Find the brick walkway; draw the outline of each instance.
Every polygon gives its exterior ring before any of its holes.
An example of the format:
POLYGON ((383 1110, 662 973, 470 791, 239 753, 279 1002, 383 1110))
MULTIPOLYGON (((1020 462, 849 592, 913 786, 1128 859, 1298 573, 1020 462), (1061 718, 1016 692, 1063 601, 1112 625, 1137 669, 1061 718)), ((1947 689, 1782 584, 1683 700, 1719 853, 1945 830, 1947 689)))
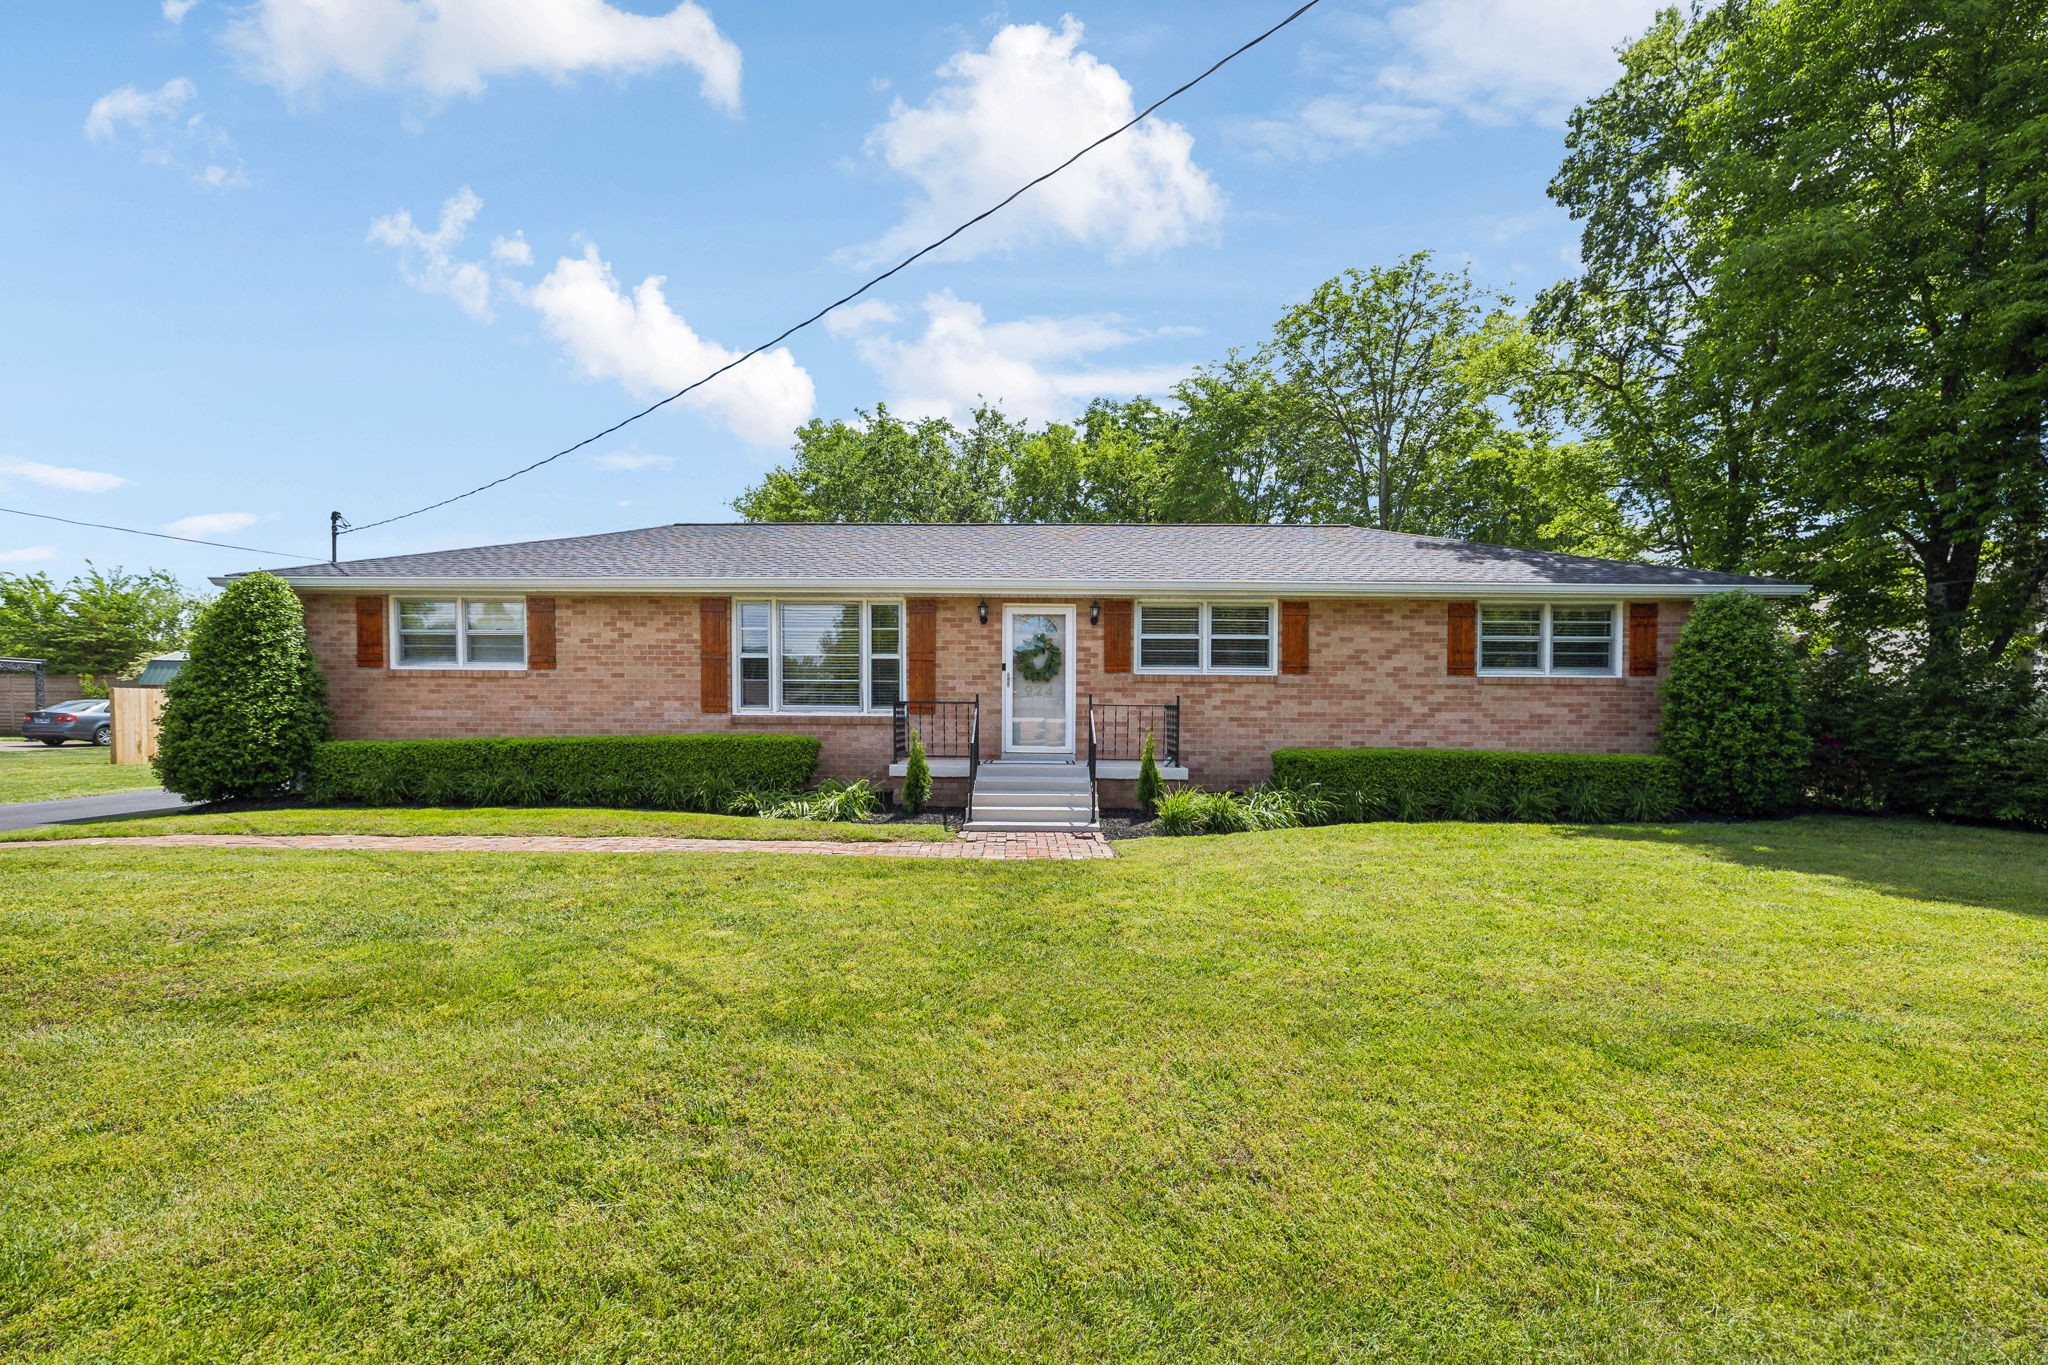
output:
POLYGON ((945 842, 841 842, 817 840, 770 841, 656 837, 301 835, 167 835, 0 843, 0 850, 60 846, 111 846, 456 852, 598 853, 758 853, 944 859, 1015 860, 1089 860, 1115 857, 1109 842, 1096 833, 967 833, 945 842))

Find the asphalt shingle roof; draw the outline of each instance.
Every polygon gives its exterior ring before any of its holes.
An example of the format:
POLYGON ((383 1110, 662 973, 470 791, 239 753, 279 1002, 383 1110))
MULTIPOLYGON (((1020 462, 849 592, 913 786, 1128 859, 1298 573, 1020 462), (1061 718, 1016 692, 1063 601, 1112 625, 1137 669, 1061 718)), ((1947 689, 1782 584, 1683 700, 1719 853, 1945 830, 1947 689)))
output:
POLYGON ((554 583, 682 580, 706 584, 884 582, 921 585, 1018 583, 1042 588, 1071 583, 1079 590, 1101 590, 1118 584, 1212 586, 1262 589, 1415 586, 1525 588, 1708 589, 1796 590, 1780 580, 1509 548, 1340 525, 902 525, 716 523, 667 525, 605 534, 301 566, 272 572, 306 587, 339 586, 348 580, 543 581, 554 583))

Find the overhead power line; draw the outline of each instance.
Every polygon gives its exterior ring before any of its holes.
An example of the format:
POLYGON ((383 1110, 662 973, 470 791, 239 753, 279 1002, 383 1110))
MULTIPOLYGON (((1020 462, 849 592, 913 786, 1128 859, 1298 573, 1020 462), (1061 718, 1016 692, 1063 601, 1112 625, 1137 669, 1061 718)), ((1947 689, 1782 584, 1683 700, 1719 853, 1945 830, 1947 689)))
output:
POLYGON ((292 552, 284 552, 189 537, 117 525, 80 520, 36 511, 0 506, 0 512, 73 525, 198 545, 249 552, 279 559, 289 559, 304 563, 312 562, 315 557, 292 552))
POLYGON ((1160 97, 1124 124, 1093 141, 1051 169, 1030 180, 997 203, 896 263, 849 293, 695 381, 618 422, 559 451, 471 489, 403 513, 340 529, 339 535, 366 530, 433 511, 528 474, 604 438, 649 415, 768 350, 854 300, 1003 209, 1034 188, 1066 170, 1087 155, 1131 129, 1166 104, 1205 81, 1222 68, 1300 18, 1322 1, 1308 0, 1278 22, 1213 63, 1207 69, 1160 97))

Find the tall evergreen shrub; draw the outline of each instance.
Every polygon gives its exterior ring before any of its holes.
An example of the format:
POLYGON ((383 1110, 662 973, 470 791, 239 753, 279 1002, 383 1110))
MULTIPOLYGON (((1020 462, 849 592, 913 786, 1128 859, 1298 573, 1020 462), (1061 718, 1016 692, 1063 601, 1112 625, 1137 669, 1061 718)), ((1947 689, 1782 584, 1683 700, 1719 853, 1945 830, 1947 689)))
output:
POLYGON ((1687 808, 1704 813, 1752 816, 1781 812, 1792 804, 1811 751, 1805 728, 1797 662, 1772 603, 1753 595, 1733 592, 1712 595, 1697 603, 1675 647, 1667 680, 1660 751, 1675 762, 1687 808))
POLYGON ((925 750, 918 731, 913 727, 910 731, 905 777, 900 794, 900 801, 905 811, 912 815, 918 814, 930 800, 932 789, 932 775, 925 750))
POLYGON ((1154 813, 1165 794, 1165 786, 1157 764, 1154 735, 1148 730, 1145 735, 1135 793, 1139 808, 1148 815, 1154 813))
POLYGON ((315 746, 327 737, 330 722, 325 683, 310 649, 299 599, 284 581, 263 572, 236 580, 202 613, 189 642, 189 660, 168 686, 155 769, 163 785, 189 800, 205 802, 273 797, 294 791, 308 769, 315 746))

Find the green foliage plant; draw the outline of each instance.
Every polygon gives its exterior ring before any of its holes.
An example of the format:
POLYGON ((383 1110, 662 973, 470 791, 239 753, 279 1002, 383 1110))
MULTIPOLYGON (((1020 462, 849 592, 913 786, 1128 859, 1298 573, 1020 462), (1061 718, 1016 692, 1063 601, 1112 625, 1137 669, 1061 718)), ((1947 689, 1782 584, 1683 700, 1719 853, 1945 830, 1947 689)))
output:
POLYGON ((332 741, 318 745, 311 758, 307 797, 322 804, 405 805, 421 799, 429 784, 451 774, 471 783, 485 782, 517 805, 681 805, 719 814, 732 795, 744 789, 779 798, 802 789, 814 773, 821 745, 814 737, 776 734, 708 734, 381 741, 361 740, 332 741))
POLYGON ((202 614, 191 636, 189 661, 169 684, 154 767, 164 786, 193 802, 274 798, 294 792, 304 780, 330 727, 325 684, 307 640, 300 601, 287 583, 265 572, 238 578, 202 614))
POLYGON ((1744 817, 1782 812, 1793 804, 1812 751, 1803 716, 1798 663, 1771 602, 1747 593, 1719 593, 1697 602, 1674 649, 1667 679, 1660 751, 1676 765, 1687 807, 1697 812, 1744 817))
POLYGON ((1393 818, 1410 821, 1450 814, 1457 818, 1549 819, 1566 806, 1566 792, 1578 791, 1581 810, 1591 804, 1641 820, 1667 819, 1682 811, 1677 767, 1671 760, 1653 755, 1602 755, 1426 749, 1352 748, 1292 748, 1273 753, 1274 783, 1287 789, 1339 793, 1335 812, 1347 820, 1393 818))
POLYGON ((917 728, 911 727, 906 770, 900 793, 900 803, 907 813, 914 816, 923 810, 931 799, 933 780, 926 752, 917 728))
POLYGON ((1135 798, 1139 809, 1148 814, 1154 813, 1165 793, 1165 786, 1157 764, 1155 737, 1149 729, 1145 734, 1136 784, 1135 798))

